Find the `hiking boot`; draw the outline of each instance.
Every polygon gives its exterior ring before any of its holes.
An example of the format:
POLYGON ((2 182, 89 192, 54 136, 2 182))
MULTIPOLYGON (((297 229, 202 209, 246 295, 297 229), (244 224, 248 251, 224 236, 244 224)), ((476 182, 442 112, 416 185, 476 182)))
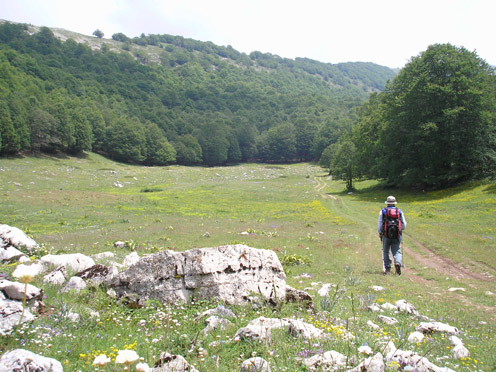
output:
POLYGON ((384 271, 383 270, 383 275, 385 275, 389 274, 391 269, 390 267, 386 267, 384 271))
POLYGON ((396 273, 397 275, 401 275, 401 264, 397 263, 396 265, 395 263, 395 267, 396 273))

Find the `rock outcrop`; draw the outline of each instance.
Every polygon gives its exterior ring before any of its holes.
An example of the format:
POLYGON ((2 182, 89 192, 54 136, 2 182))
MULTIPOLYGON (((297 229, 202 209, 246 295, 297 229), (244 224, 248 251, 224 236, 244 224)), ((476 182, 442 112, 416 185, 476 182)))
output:
POLYGON ((286 277, 281 264, 276 254, 272 251, 252 248, 244 245, 229 245, 211 248, 199 248, 182 252, 164 251, 142 257, 139 261, 112 279, 110 285, 115 291, 118 296, 127 298, 132 302, 141 304, 150 299, 154 299, 168 303, 186 302, 193 298, 217 299, 228 304, 239 304, 247 302, 250 296, 257 295, 270 302, 277 302, 285 299, 286 291, 286 277))

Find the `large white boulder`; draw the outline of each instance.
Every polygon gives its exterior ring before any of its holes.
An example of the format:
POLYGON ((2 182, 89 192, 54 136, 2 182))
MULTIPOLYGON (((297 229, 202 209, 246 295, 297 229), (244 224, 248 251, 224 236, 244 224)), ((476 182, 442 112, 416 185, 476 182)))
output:
POLYGON ((43 256, 39 262, 47 268, 56 268, 62 266, 71 271, 77 273, 87 269, 95 265, 95 261, 90 257, 87 256, 80 253, 73 253, 75 254, 47 255, 43 256))
POLYGON ((24 300, 25 290, 26 288, 26 301, 29 301, 33 299, 39 299, 43 296, 43 292, 38 288, 30 284, 24 285, 26 284, 18 282, 14 282, 7 280, 0 280, 0 291, 4 292, 8 299, 20 301, 24 300))
POLYGON ((142 305, 146 300, 153 299, 168 303, 187 302, 194 294, 194 298, 217 299, 228 304, 239 304, 246 303, 253 294, 260 296, 268 301, 275 302, 284 300, 286 292, 286 278, 281 264, 276 254, 272 251, 252 248, 245 245, 229 245, 211 248, 202 248, 194 249, 183 252, 163 251, 142 257, 140 260, 111 280, 110 285, 119 297, 125 297, 142 305))
POLYGON ((63 372, 63 368, 61 363, 54 359, 45 357, 23 349, 17 349, 6 353, 0 358, 0 372, 24 371, 31 372, 63 372))
POLYGON ((21 230, 15 227, 3 224, 0 224, 0 249, 1 247, 5 248, 9 246, 12 246, 20 250, 24 250, 30 253, 38 247, 37 243, 33 239, 29 237, 21 230))

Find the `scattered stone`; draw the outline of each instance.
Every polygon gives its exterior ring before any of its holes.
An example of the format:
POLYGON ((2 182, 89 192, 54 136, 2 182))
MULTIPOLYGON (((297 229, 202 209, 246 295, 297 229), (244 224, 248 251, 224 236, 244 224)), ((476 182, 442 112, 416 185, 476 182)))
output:
POLYGON ((26 371, 27 372, 63 372, 63 368, 60 362, 54 359, 45 357, 23 349, 17 349, 6 353, 0 358, 0 372, 26 371))
POLYGON ((380 353, 378 353, 372 357, 370 357, 360 363, 359 364, 359 365, 352 369, 347 372, 384 372, 385 370, 385 365, 383 355, 380 353))
POLYGON ((290 323, 285 319, 259 317, 249 322, 247 326, 239 329, 235 334, 234 339, 241 339, 264 340, 270 340, 271 334, 272 329, 288 328, 289 330, 290 323))
POLYGON ((306 307, 310 309, 313 308, 313 299, 307 292, 300 290, 294 288, 288 285, 286 287, 286 302, 291 303, 304 303, 306 307))
POLYGON ((490 291, 486 291, 485 294, 486 295, 490 296, 494 295, 494 293, 490 291))
POLYGON ((206 232, 201 236, 206 237, 210 237, 210 233, 208 232, 206 232))
POLYGON ((467 290, 464 288, 459 288, 453 287, 455 288, 449 288, 448 291, 453 292, 459 291, 464 292, 467 290))
MULTIPOLYGON (((5 336, 9 334, 13 328, 17 326, 19 323, 23 308, 22 302, 14 300, 5 299, 5 298, 2 294, 0 297, 0 335, 5 336)), ((27 307, 22 318, 22 323, 33 321, 35 317, 27 307)), ((2 370, 0 366, 0 371, 2 370)))
POLYGON ((114 247, 118 248, 122 249, 120 248, 124 248, 126 247, 126 243, 122 241, 118 241, 114 242, 114 247))
POLYGON ((394 325, 398 323, 398 322, 399 321, 394 318, 381 315, 379 315, 377 319, 384 323, 390 325, 394 325))
POLYGON ((206 316, 216 316, 224 318, 236 318, 236 316, 233 311, 227 308, 222 305, 218 305, 216 308, 207 310, 195 318, 195 322, 202 318, 206 316))
POLYGON ((329 295, 330 290, 333 284, 327 283, 323 285, 318 291, 319 296, 324 297, 329 295))
POLYGON ((410 334, 408 338, 408 342, 413 343, 421 343, 424 338, 424 334, 420 332, 416 331, 410 334))
POLYGON ((0 224, 0 244, 3 248, 11 246, 21 251, 26 250, 30 255, 38 246, 36 242, 25 234, 23 231, 15 227, 3 224, 0 224))
POLYGON ((285 319, 289 324, 289 328, 288 330, 291 335, 298 337, 302 337, 307 340, 320 339, 325 338, 325 333, 321 330, 310 324, 298 319, 285 319))
POLYGON ((55 270, 44 276, 43 283, 47 284, 56 285, 60 285, 64 284, 67 279, 67 274, 65 266, 61 266, 55 270))
POLYGON ((387 303, 382 304, 380 307, 385 310, 389 311, 393 311, 397 310, 397 307, 394 305, 390 303, 386 302, 387 303))
POLYGON ((73 290, 77 293, 86 288, 87 286, 85 282, 82 278, 73 275, 61 291, 64 292, 68 292, 72 290, 73 290))
POLYGON ((468 358, 470 355, 470 353, 466 347, 462 344, 455 346, 452 351, 455 358, 457 359, 468 358))
POLYGON ((19 301, 23 301, 26 288, 26 301, 42 299, 43 295, 43 291, 40 289, 30 284, 24 285, 26 284, 18 282, 14 282, 7 280, 0 280, 0 291, 3 291, 8 299, 13 300, 19 301))
POLYGON ((207 326, 203 330, 204 334, 206 335, 213 331, 218 329, 222 330, 233 324, 232 322, 231 322, 227 319, 216 316, 209 316, 205 321, 205 322, 207 326))
POLYGON ((397 309, 401 312, 405 312, 411 315, 418 316, 419 316, 419 313, 414 306, 406 301, 407 300, 402 299, 397 301, 396 304, 397 309))
MULTIPOLYGON (((107 259, 115 257, 115 254, 112 252, 103 252, 96 254, 92 255, 92 257, 94 260, 98 260, 107 259)), ((113 244, 115 245, 117 242, 113 244)))
POLYGON ((466 358, 470 356, 470 352, 468 350, 463 344, 462 340, 456 336, 453 335, 449 337, 449 339, 450 343, 454 346, 453 351, 452 349, 453 354, 456 359, 466 358))
POLYGON ((371 289, 376 292, 383 291, 385 291, 385 288, 381 286, 372 286, 371 289))
POLYGON ((83 271, 76 274, 76 276, 81 278, 89 285, 93 286, 97 286, 103 283, 110 282, 114 276, 118 275, 118 270, 114 267, 110 267, 99 264, 97 264, 83 271))
POLYGON ((267 361, 262 358, 258 357, 254 357, 246 360, 242 363, 240 370, 242 372, 271 372, 270 366, 269 365, 267 361))
POLYGON ((275 252, 269 250, 257 249, 240 244, 209 248, 199 248, 181 252, 177 252, 166 250, 142 257, 138 262, 122 272, 113 279, 110 285, 114 289, 118 296, 132 298, 141 304, 150 299, 155 299, 162 302, 170 303, 187 302, 193 294, 198 298, 203 298, 222 301, 228 304, 243 304, 249 301, 249 297, 255 294, 264 300, 274 303, 284 300, 286 292, 286 277, 282 266, 275 252))
POLYGON ((164 351, 159 357, 159 361, 155 364, 155 368, 151 368, 149 372, 197 372, 199 371, 189 364, 182 356, 178 355, 172 355, 164 351))
POLYGON ((342 370, 346 367, 348 357, 336 351, 332 350, 326 352, 322 354, 317 354, 311 357, 304 360, 304 364, 311 370, 333 371, 342 370))
POLYGON ((17 261, 19 261, 21 257, 26 257, 24 253, 20 251, 16 248, 12 246, 8 246, 4 248, 0 246, 0 262, 3 263, 7 263, 17 261))
POLYGON ((75 273, 80 272, 87 269, 96 264, 92 258, 79 253, 74 254, 51 255, 51 254, 43 256, 40 260, 40 262, 45 268, 58 267, 62 266, 71 271, 75 273))
POLYGON ((123 261, 123 266, 125 267, 129 267, 137 263, 140 259, 140 258, 137 252, 132 252, 125 257, 123 261))
POLYGON ((387 362, 393 361, 397 363, 402 366, 415 366, 415 371, 420 372, 456 372, 451 369, 446 367, 439 367, 430 362, 428 359, 412 351, 404 351, 398 349, 394 351, 387 354, 386 359, 387 362))
POLYGON ((435 332, 443 333, 447 333, 451 335, 456 335, 460 334, 460 331, 455 327, 450 326, 450 325, 439 322, 421 322, 416 328, 416 330, 425 334, 429 334, 435 332))
POLYGON ((384 311, 378 304, 374 303, 368 306, 368 310, 374 312, 382 312, 384 311))
POLYGON ((371 327, 372 329, 377 330, 381 328, 370 320, 368 320, 367 323, 367 325, 371 327))

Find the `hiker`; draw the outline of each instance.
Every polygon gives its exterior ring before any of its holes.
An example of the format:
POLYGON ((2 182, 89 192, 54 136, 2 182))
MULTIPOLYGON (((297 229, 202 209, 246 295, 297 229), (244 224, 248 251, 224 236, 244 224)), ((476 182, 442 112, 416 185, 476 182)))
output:
POLYGON ((383 274, 386 275, 391 271, 391 263, 390 252, 392 252, 395 266, 395 270, 398 275, 401 275, 402 260, 401 245, 401 235, 407 224, 403 212, 396 207, 397 202, 394 196, 388 196, 386 202, 385 200, 386 207, 381 209, 378 222, 378 230, 379 236, 382 242, 383 260, 383 274))

